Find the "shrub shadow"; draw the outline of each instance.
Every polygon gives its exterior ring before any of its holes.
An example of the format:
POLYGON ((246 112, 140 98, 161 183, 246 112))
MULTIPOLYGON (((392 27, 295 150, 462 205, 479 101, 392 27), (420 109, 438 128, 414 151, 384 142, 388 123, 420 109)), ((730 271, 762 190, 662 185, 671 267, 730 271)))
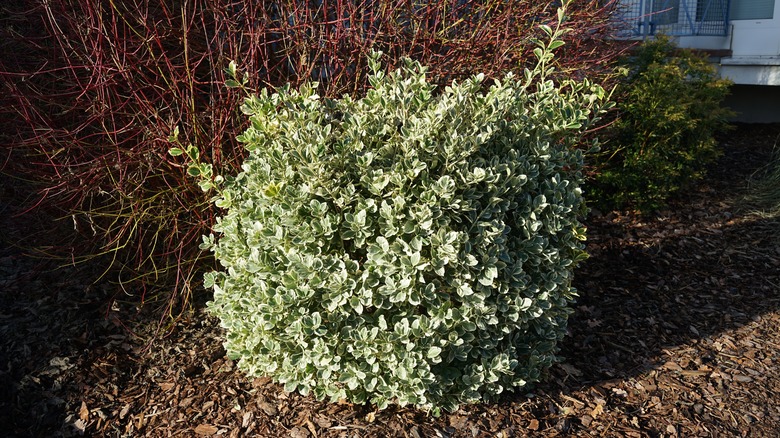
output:
POLYGON ((35 195, 33 188, 21 181, 4 175, 0 177, 0 423, 4 436, 69 436, 80 433, 78 407, 72 404, 86 388, 80 388, 74 383, 85 362, 89 360, 90 350, 96 344, 115 343, 129 335, 122 327, 106 318, 111 296, 107 288, 92 283, 100 274, 100 261, 72 266, 60 255, 58 259, 50 256, 75 237, 71 224, 56 219, 56 213, 39 209, 24 213, 35 195))
MULTIPOLYGON (((574 284, 581 293, 569 323, 569 335, 562 345, 561 356, 582 375, 573 376, 572 387, 618 378, 629 378, 664 364, 671 348, 704 342, 726 332, 740 328, 780 308, 780 218, 763 216, 752 212, 743 204, 751 177, 769 160, 774 142, 780 133, 780 124, 764 125, 743 125, 720 139, 725 153, 698 188, 672 202, 668 210, 651 216, 615 212, 605 215, 596 214, 586 221, 589 228, 588 252, 592 256, 576 270, 574 284)), ((700 357, 705 364, 711 358, 700 357)))
POLYGON ((584 383, 606 379, 630 377, 664 363, 664 350, 715 336, 729 330, 740 328, 764 314, 780 309, 780 247, 771 230, 778 229, 778 222, 771 219, 726 219, 728 212, 717 216, 721 220, 684 223, 669 221, 666 236, 629 238, 596 250, 578 273, 576 283, 581 295, 570 323, 570 338, 564 342, 562 354, 573 366, 583 372, 580 380, 584 383))

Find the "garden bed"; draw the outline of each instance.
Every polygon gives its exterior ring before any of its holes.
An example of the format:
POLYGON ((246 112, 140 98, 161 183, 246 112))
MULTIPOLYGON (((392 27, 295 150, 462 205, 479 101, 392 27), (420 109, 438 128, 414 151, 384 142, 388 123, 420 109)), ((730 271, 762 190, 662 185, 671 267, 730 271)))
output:
POLYGON ((560 354, 567 360, 550 371, 549 381, 533 389, 505 396, 500 403, 461 407, 459 411, 436 418, 411 409, 393 408, 377 412, 372 407, 318 402, 312 398, 287 393, 267 379, 246 379, 224 355, 217 322, 198 307, 180 321, 165 337, 159 338, 159 325, 151 306, 138 312, 120 300, 106 305, 118 286, 107 283, 89 284, 97 266, 81 265, 54 270, 56 263, 42 261, 6 243, 16 242, 32 227, 51 227, 47 218, 12 217, 17 192, 4 190, 1 236, 6 244, 0 254, 0 425, 10 436, 149 436, 376 437, 620 436, 773 436, 780 425, 780 218, 755 214, 742 203, 750 176, 767 161, 780 133, 780 125, 741 125, 722 140, 725 153, 704 182, 657 214, 645 216, 627 212, 594 213, 588 218, 590 259, 577 269, 575 283, 581 294, 560 354))

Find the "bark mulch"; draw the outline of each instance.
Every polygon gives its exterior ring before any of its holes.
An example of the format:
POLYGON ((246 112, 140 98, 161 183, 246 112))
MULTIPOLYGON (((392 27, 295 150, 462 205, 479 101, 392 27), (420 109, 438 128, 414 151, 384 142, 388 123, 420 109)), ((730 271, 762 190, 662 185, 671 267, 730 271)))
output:
MULTIPOLYGON (((79 266, 55 270, 52 262, 40 261, 9 245, 0 250, 0 432, 6 436, 50 436, 165 437, 169 436, 284 437, 418 437, 609 436, 619 437, 778 436, 780 424, 780 218, 756 214, 741 204, 750 176, 768 160, 780 131, 780 125, 742 125, 723 139, 725 154, 705 181, 671 204, 670 209, 645 217, 628 212, 594 213, 588 218, 590 259, 578 269, 575 282, 581 294, 560 354, 566 361, 552 368, 546 382, 494 403, 462 407, 459 411, 436 418, 410 408, 392 408, 378 412, 370 406, 318 402, 310 397, 287 393, 267 379, 247 379, 224 354, 217 322, 200 310, 193 311, 165 337, 154 339, 158 322, 124 303, 105 304, 115 291, 109 283, 89 285, 84 281, 95 267, 79 266)), ((0 232, 6 244, 20 238, 15 229, 29 219, 11 219, 10 194, 0 204, 5 225, 0 232)))

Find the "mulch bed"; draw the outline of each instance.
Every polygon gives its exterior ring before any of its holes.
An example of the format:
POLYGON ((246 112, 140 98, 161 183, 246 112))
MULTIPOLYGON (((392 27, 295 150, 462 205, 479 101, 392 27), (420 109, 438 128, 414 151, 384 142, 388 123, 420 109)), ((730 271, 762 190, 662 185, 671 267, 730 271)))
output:
MULTIPOLYGON (((613 436, 617 437, 778 436, 780 419, 780 219, 758 215, 741 206, 749 177, 768 160, 780 132, 780 125, 743 125, 723 138, 725 154, 704 182, 671 204, 670 209, 645 217, 630 212, 592 213, 588 219, 590 259, 578 269, 575 282, 581 294, 560 354, 566 360, 550 370, 546 383, 505 397, 500 403, 465 406, 458 411, 435 418, 413 409, 392 407, 383 411, 347 403, 326 403, 285 391, 268 379, 248 379, 224 356, 217 322, 198 308, 179 322, 165 338, 156 337, 158 321, 121 303, 105 305, 114 285, 85 283, 94 267, 77 266, 55 270, 53 263, 37 260, 12 247, 0 251, 0 431, 6 436, 124 436, 401 437, 613 436)), ((18 226, 29 219, 11 219, 10 195, 0 203, 5 224, 1 232, 5 243, 19 238, 18 226)))

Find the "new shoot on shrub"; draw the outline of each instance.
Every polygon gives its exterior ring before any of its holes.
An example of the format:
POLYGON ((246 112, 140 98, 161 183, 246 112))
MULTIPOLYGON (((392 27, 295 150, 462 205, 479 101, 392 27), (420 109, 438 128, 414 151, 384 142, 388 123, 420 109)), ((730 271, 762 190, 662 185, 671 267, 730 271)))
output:
MULTIPOLYGON (((439 90, 426 79, 426 68, 410 59, 396 71, 384 72, 378 51, 370 56, 369 90, 362 98, 323 99, 315 93, 316 86, 286 87, 249 96, 241 108, 252 123, 238 138, 249 152, 240 173, 216 182, 216 201, 225 211, 202 246, 213 251, 223 269, 206 275, 205 284, 215 290, 210 308, 226 331, 226 350, 249 376, 270 376, 288 391, 361 403, 412 405, 438 413, 481 400, 490 400, 539 380, 544 369, 556 361, 557 343, 564 336, 571 303, 576 293, 571 284, 573 266, 585 257, 582 241, 585 232, 578 219, 584 208, 580 187, 583 153, 574 146, 605 105, 604 89, 586 80, 550 81, 552 50, 562 45, 560 27, 547 29, 549 40, 539 42, 537 68, 490 82, 481 74, 439 90)), ((190 168, 200 169, 196 156, 190 168)))

